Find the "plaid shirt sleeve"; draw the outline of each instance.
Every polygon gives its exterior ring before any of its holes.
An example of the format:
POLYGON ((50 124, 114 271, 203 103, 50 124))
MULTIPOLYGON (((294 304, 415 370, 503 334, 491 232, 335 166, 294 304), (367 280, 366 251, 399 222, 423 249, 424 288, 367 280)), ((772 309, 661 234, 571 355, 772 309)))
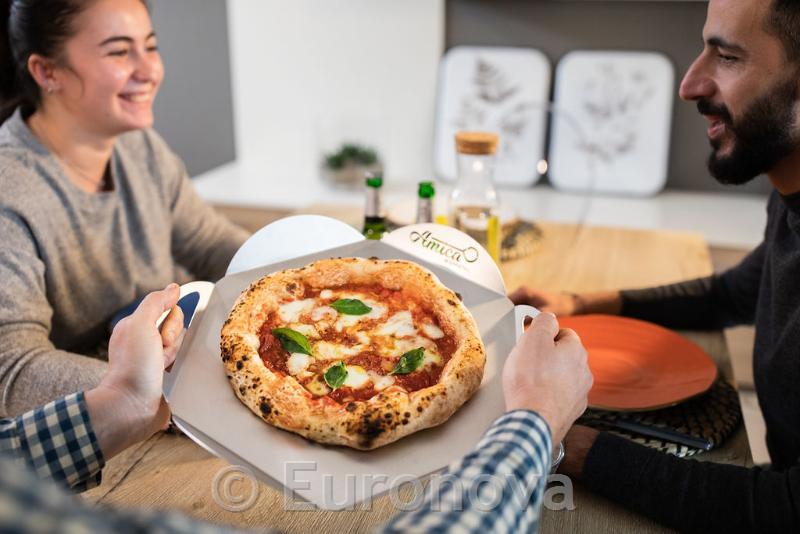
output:
POLYGON ((28 464, 40 478, 51 479, 78 491, 88 489, 100 483, 102 468, 105 462, 92 428, 83 391, 59 399, 12 419, 0 419, 0 450, 28 464))
POLYGON ((545 420, 533 411, 517 410, 506 414, 496 421, 473 451, 447 469, 443 475, 434 475, 429 483, 421 508, 397 516, 384 525, 378 532, 447 532, 474 533, 535 532, 538 528, 541 505, 552 460, 551 453, 552 446, 550 429, 545 420))

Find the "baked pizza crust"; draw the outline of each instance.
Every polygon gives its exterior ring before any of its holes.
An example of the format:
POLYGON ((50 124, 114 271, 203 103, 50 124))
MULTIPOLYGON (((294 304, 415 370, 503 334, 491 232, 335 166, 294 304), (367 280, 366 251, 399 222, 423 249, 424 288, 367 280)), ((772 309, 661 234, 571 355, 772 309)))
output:
POLYGON ((320 260, 302 268, 283 271, 268 275, 255 282, 237 299, 221 332, 221 354, 229 381, 240 400, 265 421, 272 425, 301 435, 316 442, 346 446, 363 450, 375 449, 418 431, 443 423, 476 392, 482 380, 485 361, 485 350, 472 316, 454 292, 444 286, 432 273, 416 264, 408 261, 353 258, 320 260), (269 314, 285 301, 303 298, 304 285, 320 289, 331 289, 350 284, 377 284, 393 290, 401 290, 424 298, 444 331, 455 338, 456 350, 443 368, 438 384, 409 393, 396 386, 391 386, 366 401, 353 401, 341 404, 327 396, 315 397, 292 376, 276 373, 264 365, 259 354, 259 331, 269 314))

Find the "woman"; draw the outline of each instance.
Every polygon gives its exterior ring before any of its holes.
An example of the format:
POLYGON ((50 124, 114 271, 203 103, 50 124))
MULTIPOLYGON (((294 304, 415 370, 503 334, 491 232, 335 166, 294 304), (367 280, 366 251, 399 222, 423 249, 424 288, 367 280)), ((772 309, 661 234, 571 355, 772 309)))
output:
POLYGON ((16 415, 61 395, 96 386, 105 370, 105 362, 85 356, 107 341, 109 319, 119 310, 145 293, 185 278, 186 270, 194 277, 213 280, 222 276, 230 259, 247 236, 204 204, 193 191, 182 163, 151 128, 153 123, 152 104, 164 73, 147 7, 142 0, 0 0, 0 103, 0 247, 0 416, 16 415))

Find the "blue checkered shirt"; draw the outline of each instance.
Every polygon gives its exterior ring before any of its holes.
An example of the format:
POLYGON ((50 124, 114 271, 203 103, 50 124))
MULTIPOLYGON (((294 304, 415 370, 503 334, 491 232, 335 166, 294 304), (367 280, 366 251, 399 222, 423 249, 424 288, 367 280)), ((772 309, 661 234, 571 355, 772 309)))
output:
POLYGON ((105 462, 90 423, 83 391, 57 400, 15 418, 0 420, 0 451, 28 464, 40 478, 53 480, 78 491, 88 489, 100 484, 101 470, 105 462))
MULTIPOLYGON (((0 497, 0 532, 22 532, 68 530, 118 533, 154 530, 165 532, 232 532, 231 528, 200 523, 178 513, 159 513, 91 508, 59 489, 52 481, 74 489, 84 489, 98 484, 104 460, 91 426, 83 392, 57 400, 14 419, 0 420, 0 497), (20 464, 27 464, 33 471, 22 468, 20 464)), ((472 533, 536 532, 547 477, 551 462, 551 433, 545 421, 534 412, 519 410, 507 414, 497 420, 472 452, 429 481, 425 497, 415 511, 400 514, 380 528, 380 532, 447 532, 472 533)))
POLYGON ((441 532, 478 533, 536 532, 545 488, 551 464, 551 431, 544 420, 533 411, 517 410, 504 415, 493 424, 473 451, 449 467, 437 482, 436 475, 429 483, 423 504, 417 510, 397 515, 379 530, 379 532, 419 532, 432 533, 441 532))

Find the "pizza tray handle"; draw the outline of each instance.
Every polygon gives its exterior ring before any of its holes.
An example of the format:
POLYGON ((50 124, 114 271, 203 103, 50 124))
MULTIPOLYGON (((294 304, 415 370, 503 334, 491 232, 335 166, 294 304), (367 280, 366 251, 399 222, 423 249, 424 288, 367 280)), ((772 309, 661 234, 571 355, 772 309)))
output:
POLYGON ((515 339, 519 340, 525 330, 525 322, 528 318, 532 319, 541 313, 539 310, 529 305, 517 305, 515 308, 515 339))

